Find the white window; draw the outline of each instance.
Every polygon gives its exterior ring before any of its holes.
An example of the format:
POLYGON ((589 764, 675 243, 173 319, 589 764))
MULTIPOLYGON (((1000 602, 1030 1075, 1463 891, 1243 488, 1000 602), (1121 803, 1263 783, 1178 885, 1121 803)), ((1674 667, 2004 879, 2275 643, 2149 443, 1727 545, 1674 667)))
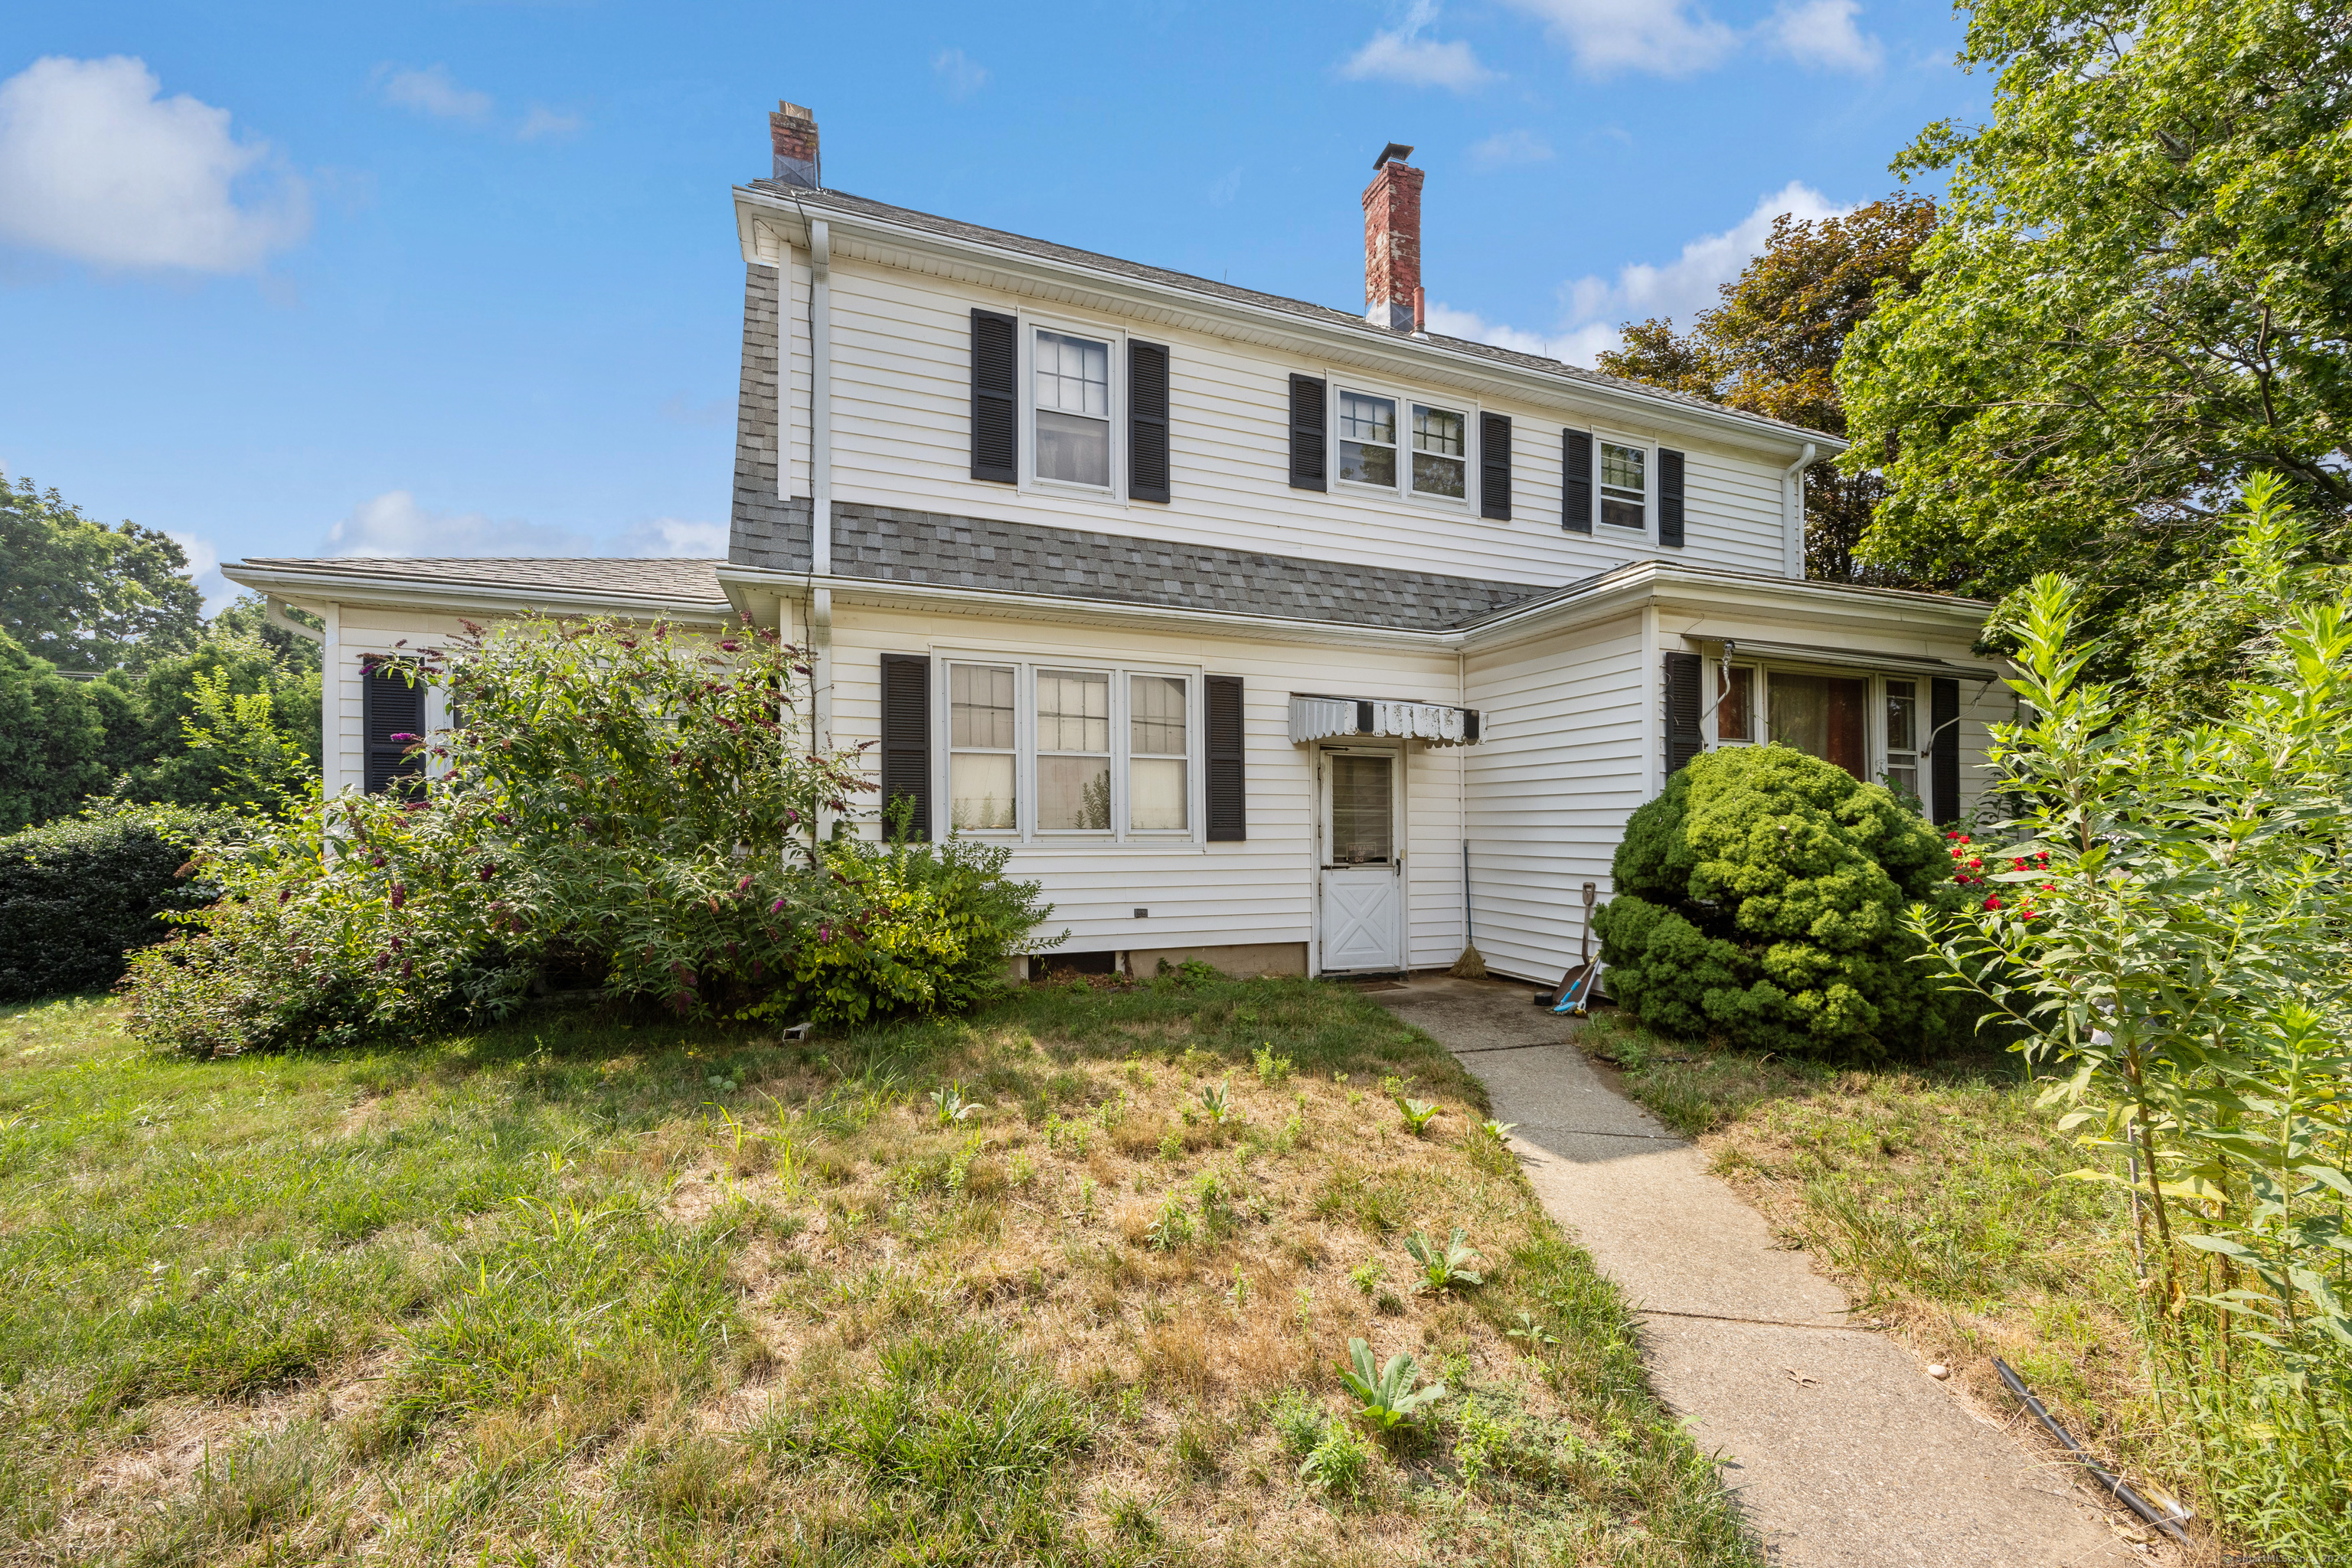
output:
POLYGON ((1885 680, 1885 764, 1884 779, 1889 788, 1914 800, 1919 799, 1919 752, 1922 737, 1916 684, 1914 680, 1889 679, 1885 680))
POLYGON ((1016 781, 1018 770, 1016 687, 1018 669, 1010 666, 956 664, 950 667, 950 736, 949 777, 950 825, 953 829, 970 832, 1004 832, 1018 828, 1016 781))
POLYGON ((1192 675, 1119 668, 950 659, 947 661, 945 783, 950 829, 965 834, 1002 835, 1040 843, 1190 838, 1195 826, 1200 681, 1192 675))
POLYGON ((1344 390, 1339 394, 1339 478, 1345 480, 1394 489, 1398 479, 1396 456, 1395 400, 1344 390))
POLYGON ((1458 505, 1466 501, 1475 412, 1417 401, 1400 391, 1344 384, 1333 382, 1332 419, 1336 479, 1345 485, 1388 492, 1391 497, 1458 505))
POLYGON ((1414 404, 1412 410, 1412 489, 1417 493, 1460 500, 1466 496, 1466 417, 1463 413, 1414 404))
POLYGON ((1715 712, 1717 743, 1721 744, 1751 744, 1755 737, 1755 671, 1752 667, 1734 667, 1729 669, 1727 681, 1721 665, 1717 666, 1717 704, 1715 712))
POLYGON ((1136 833, 1185 832, 1190 826, 1188 683, 1181 678, 1139 674, 1129 676, 1129 758, 1128 765, 1129 831, 1136 833))
POLYGON ((1111 485, 1111 395, 1109 343, 1059 331, 1037 328, 1033 337, 1034 473, 1038 479, 1107 489, 1111 485))
POLYGON ((1638 531, 1646 530, 1646 448, 1602 439, 1600 443, 1601 520, 1605 524, 1638 531))

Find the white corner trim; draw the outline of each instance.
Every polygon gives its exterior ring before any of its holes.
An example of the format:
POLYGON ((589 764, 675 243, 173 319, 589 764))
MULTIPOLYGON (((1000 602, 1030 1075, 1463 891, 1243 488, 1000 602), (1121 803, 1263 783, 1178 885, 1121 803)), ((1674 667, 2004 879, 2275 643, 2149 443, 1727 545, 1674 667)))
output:
POLYGON ((830 287, 831 237, 829 224, 820 218, 810 223, 812 279, 811 325, 812 379, 810 430, 812 564, 815 575, 831 574, 832 455, 831 450, 831 352, 830 287))

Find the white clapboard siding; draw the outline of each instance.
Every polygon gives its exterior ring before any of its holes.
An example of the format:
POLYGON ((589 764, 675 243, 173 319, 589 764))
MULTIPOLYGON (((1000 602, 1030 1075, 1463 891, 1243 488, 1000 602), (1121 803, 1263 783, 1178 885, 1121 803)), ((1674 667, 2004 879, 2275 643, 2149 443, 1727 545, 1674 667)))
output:
MULTIPOLYGON (((1201 843, 1176 849, 1134 845, 1015 847, 1008 869, 1015 877, 1038 879, 1055 908, 1051 926, 1071 931, 1069 946, 1080 951, 1309 941, 1313 933, 1315 876, 1313 752, 1288 740, 1288 699, 1295 690, 1453 703, 1459 700, 1455 661, 1450 654, 1388 653, 1202 634, 1182 635, 908 613, 836 604, 833 620, 834 739, 841 746, 879 738, 879 660, 882 652, 944 655, 982 647, 1009 658, 1192 666, 1209 675, 1238 676, 1244 679, 1247 839, 1239 843, 1201 843)), ((1459 951, 1456 765, 1445 752, 1415 747, 1408 762, 1408 927, 1414 963, 1450 963, 1459 951)), ((868 763, 878 782, 878 756, 868 763)))
MULTIPOLYGON (((1017 312, 1023 300, 864 261, 838 261, 832 271, 834 484, 840 501, 1117 533, 1506 581, 1557 584, 1651 553, 1777 574, 1782 560, 1780 468, 1763 459, 1612 419, 1610 429, 1686 450, 1686 548, 1676 555, 1643 538, 1565 532, 1560 520, 1560 415, 1513 403, 1502 387, 1484 407, 1513 418, 1514 517, 1506 522, 1481 521, 1475 502, 1449 508, 1352 493, 1295 491, 1287 486, 1289 374, 1325 374, 1326 367, 1203 335, 1137 323, 1134 334, 1171 346, 1171 503, 1160 505, 976 482, 969 478, 970 312, 974 307, 1017 312)), ((1129 329, 1115 318, 1085 319, 1108 333, 1129 329)), ((1435 395, 1451 406, 1465 402, 1459 393, 1435 395)))
POLYGON ((342 605, 337 608, 332 667, 323 671, 322 714, 322 782, 329 795, 347 786, 359 788, 364 777, 364 660, 367 657, 417 653, 427 648, 448 646, 464 633, 458 616, 367 606, 342 605))
POLYGON ((1482 741, 1466 754, 1473 893, 1477 944, 1490 970, 1528 979, 1554 980, 1573 956, 1583 915, 1578 889, 1589 879, 1609 892, 1609 864, 1627 817, 1646 795, 1643 709, 1648 689, 1641 666, 1641 623, 1626 618, 1465 658, 1466 703, 1482 713, 1482 741))

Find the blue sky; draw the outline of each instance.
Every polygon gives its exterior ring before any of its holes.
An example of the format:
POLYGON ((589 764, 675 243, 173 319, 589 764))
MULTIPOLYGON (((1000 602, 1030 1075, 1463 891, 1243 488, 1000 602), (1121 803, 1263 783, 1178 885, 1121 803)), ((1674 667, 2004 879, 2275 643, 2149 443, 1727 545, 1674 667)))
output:
POLYGON ((1424 170, 1424 278, 1436 327, 1586 360, 1622 321, 1692 312, 1755 250, 1775 211, 1831 212, 1894 189, 1886 163, 1929 120, 1980 113, 1990 84, 1952 68, 1960 22, 1942 6, 1872 0, 1490 0, 1446 5, 1113 3, 1097 5, 660 5, 465 3, 366 7, 100 4, 16 8, 0 52, 0 317, 12 370, 0 383, 0 464, 111 520, 129 517, 180 536, 200 563, 262 554, 717 553, 729 497, 741 281, 728 189, 768 171, 766 112, 785 97, 818 113, 828 184, 866 195, 1341 307, 1361 303, 1360 191, 1384 142, 1412 142, 1424 170))

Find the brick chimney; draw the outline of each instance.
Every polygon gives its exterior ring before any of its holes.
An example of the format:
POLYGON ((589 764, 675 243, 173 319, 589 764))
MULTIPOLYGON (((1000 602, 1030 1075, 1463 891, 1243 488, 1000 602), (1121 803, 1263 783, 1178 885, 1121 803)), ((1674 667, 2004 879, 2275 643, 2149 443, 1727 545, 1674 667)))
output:
POLYGON ((822 188, 818 128, 812 110, 781 100, 778 111, 770 115, 773 159, 772 179, 778 183, 813 189, 822 188))
POLYGON ((1411 331, 1416 330, 1416 300, 1421 289, 1421 203, 1423 172, 1403 162, 1414 151, 1411 145, 1390 142, 1375 161, 1376 175, 1363 194, 1367 321, 1391 331, 1411 331))

